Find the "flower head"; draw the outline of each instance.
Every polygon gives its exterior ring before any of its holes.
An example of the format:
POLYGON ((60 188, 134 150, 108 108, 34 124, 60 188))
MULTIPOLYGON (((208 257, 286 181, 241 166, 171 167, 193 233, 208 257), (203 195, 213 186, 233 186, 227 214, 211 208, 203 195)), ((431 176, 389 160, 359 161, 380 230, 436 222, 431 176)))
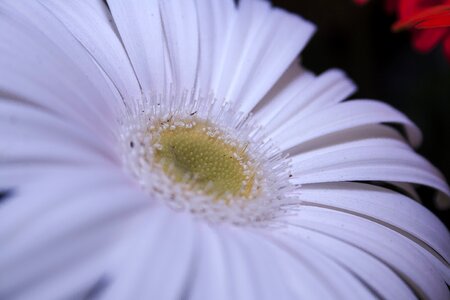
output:
POLYGON ((108 299, 201 299, 396 298, 448 299, 450 235, 440 221, 416 201, 415 185, 430 186, 446 196, 450 191, 440 172, 412 149, 422 141, 420 131, 407 117, 390 106, 374 100, 345 100, 356 88, 343 72, 333 69, 317 76, 300 65, 297 58, 316 28, 310 22, 271 6, 267 1, 243 0, 236 6, 234 1, 186 0, 137 0, 77 1, 38 0, 0 2, 0 189, 12 192, 0 205, 0 299, 83 299, 93 297, 108 299), (388 124, 399 124, 404 130, 404 135, 388 124))

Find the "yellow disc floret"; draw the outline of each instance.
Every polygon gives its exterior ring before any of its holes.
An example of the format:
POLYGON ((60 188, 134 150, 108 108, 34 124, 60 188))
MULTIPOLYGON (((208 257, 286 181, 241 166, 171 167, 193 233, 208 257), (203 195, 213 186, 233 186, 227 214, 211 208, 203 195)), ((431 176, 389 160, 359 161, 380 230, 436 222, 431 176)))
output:
POLYGON ((188 181, 204 193, 220 197, 226 195, 250 198, 254 184, 255 176, 249 166, 249 159, 245 151, 245 147, 226 140, 220 132, 215 131, 205 122, 179 122, 182 126, 177 126, 170 120, 165 128, 160 131, 155 152, 155 159, 163 168, 164 172, 178 182, 188 181))

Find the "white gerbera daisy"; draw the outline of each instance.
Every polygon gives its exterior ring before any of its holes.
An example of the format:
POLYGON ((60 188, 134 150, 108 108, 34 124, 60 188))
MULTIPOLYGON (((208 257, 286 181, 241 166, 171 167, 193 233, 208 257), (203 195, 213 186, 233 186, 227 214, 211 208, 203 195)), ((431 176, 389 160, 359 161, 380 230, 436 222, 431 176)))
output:
POLYGON ((354 90, 354 85, 341 71, 332 70, 317 76, 301 67, 296 58, 314 31, 314 25, 260 0, 241 0, 237 7, 232 0, 107 0, 51 0, 27 1, 7 0, 0 2, 0 189, 10 193, 0 202, 0 299, 358 299, 373 298, 406 299, 415 298, 448 299, 450 239, 447 229, 416 200, 413 184, 426 185, 448 195, 450 190, 438 170, 411 149, 421 142, 420 131, 404 115, 387 105, 373 100, 344 101, 354 90), (402 124, 406 138, 385 123, 402 124), (402 193, 372 183, 384 182, 402 193))

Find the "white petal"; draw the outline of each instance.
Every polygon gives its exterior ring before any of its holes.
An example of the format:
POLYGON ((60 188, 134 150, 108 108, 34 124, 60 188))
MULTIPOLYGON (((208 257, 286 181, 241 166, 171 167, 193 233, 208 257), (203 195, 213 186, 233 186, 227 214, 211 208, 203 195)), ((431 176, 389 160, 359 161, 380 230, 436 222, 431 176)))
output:
POLYGON ((105 299, 123 299, 127 298, 140 299, 179 299, 182 295, 193 269, 192 258, 195 254, 194 250, 195 232, 196 226, 190 215, 179 215, 164 207, 155 207, 140 217, 133 228, 128 232, 129 236, 122 244, 121 250, 113 266, 114 284, 101 296, 105 299))
POLYGON ((418 251, 410 241, 402 235, 381 225, 357 216, 330 209, 315 207, 302 206, 298 211, 297 215, 285 218, 287 223, 323 233, 337 238, 362 249, 383 261, 401 275, 414 290, 422 297, 433 299, 447 299, 448 295, 448 290, 441 274, 420 251, 418 251))
POLYGON ((387 139, 369 139, 345 143, 327 147, 300 154, 293 157, 294 175, 292 182, 298 184, 347 181, 383 181, 406 182, 420 184, 429 186, 448 194, 450 193, 449 189, 440 172, 422 157, 415 153, 410 149, 403 147, 397 142, 393 142, 387 139))
POLYGON ((317 112, 301 118, 297 118, 294 122, 290 121, 277 128, 271 135, 275 139, 280 142, 279 146, 283 151, 294 146, 311 140, 317 138, 355 127, 380 123, 397 123, 402 125, 406 128, 412 144, 416 146, 420 143, 421 135, 419 129, 408 119, 401 113, 389 106, 381 102, 366 100, 356 100, 338 104, 331 107, 325 108, 317 112))
POLYGON ((236 10, 233 1, 222 1, 196 0, 197 5, 199 37, 199 54, 198 77, 197 87, 201 96, 216 89, 219 83, 221 73, 219 70, 223 69, 224 59, 224 53, 226 49, 224 46, 227 40, 233 18, 236 10))
POLYGON ((271 8, 269 3, 264 1, 245 0, 240 2, 228 39, 226 40, 223 65, 223 70, 219 69, 221 76, 217 87, 213 84, 216 94, 220 98, 224 97, 228 101, 239 104, 241 112, 249 112, 271 88, 300 52, 314 31, 314 26, 305 20, 281 10, 271 8))
POLYGON ((272 88, 257 105, 252 111, 257 119, 259 124, 265 127, 272 126, 277 127, 273 123, 285 121, 283 117, 278 116, 287 105, 293 105, 295 98, 303 91, 308 88, 310 84, 314 81, 315 77, 312 73, 307 71, 300 66, 300 62, 297 60, 294 61, 272 88))
POLYGON ((413 184, 398 182, 391 182, 392 185, 401 191, 401 192, 410 197, 414 200, 419 203, 422 203, 419 195, 415 189, 414 185, 413 184))
POLYGON ((199 43, 199 27, 198 27, 196 6, 193 0, 178 1, 176 0, 168 0, 164 1, 160 1, 160 15, 165 44, 167 48, 170 68, 172 79, 173 88, 178 95, 185 90, 193 89, 196 85, 198 75, 199 43))
MULTIPOLYGON (((249 295, 238 294, 243 290, 247 291, 247 289, 240 289, 235 287, 242 285, 244 274, 251 273, 246 268, 245 264, 242 264, 235 252, 229 249, 228 242, 224 240, 222 232, 212 226, 206 225, 198 227, 196 254, 193 258, 192 265, 195 265, 186 284, 184 294, 185 296, 189 295, 193 299, 201 299, 208 295, 215 295, 214 299, 229 299, 244 298, 249 299, 249 295), (215 277, 210 275, 215 273, 215 277), (233 260, 233 264, 229 263, 233 260)), ((253 285, 249 282, 249 286, 253 285)))
POLYGON ((172 81, 170 70, 167 63, 168 57, 160 13, 158 0, 108 0, 107 2, 112 14, 113 18, 137 76, 141 87, 145 94, 152 92, 163 93, 172 81))
MULTIPOLYGON (((376 299, 375 295, 355 276, 336 262, 315 249, 311 246, 309 241, 305 242, 297 239, 287 238, 277 233, 269 235, 270 240, 281 248, 295 256, 300 262, 310 268, 307 272, 319 275, 320 279, 316 284, 319 284, 312 290, 322 289, 326 285, 332 292, 333 297, 339 299, 376 299)), ((314 296, 320 299, 327 298, 331 296, 319 295, 316 291, 314 296)), ((291 269, 293 276, 290 278, 296 278, 295 271, 292 270, 293 266, 286 266, 286 270, 291 269)), ((292 279, 292 288, 298 287, 299 283, 292 279)))
POLYGON ((0 162, 11 164, 35 163, 40 164, 51 161, 61 163, 88 161, 91 163, 96 163, 110 161, 118 163, 119 159, 112 149, 116 146, 103 136, 98 136, 94 133, 80 127, 44 110, 20 102, 0 98, 0 134, 2 138, 0 141, 0 162))
POLYGON ((54 172, 58 172, 62 170, 67 170, 75 166, 72 164, 54 164, 38 163, 28 164, 25 162, 23 163, 13 163, 8 164, 2 163, 2 167, 0 169, 0 190, 14 191, 18 187, 34 181, 38 178, 47 174, 54 172))
POLYGON ((407 149, 411 148, 404 137, 396 130, 386 125, 378 124, 371 124, 351 128, 313 139, 302 143, 291 148, 287 151, 295 160, 295 156, 304 154, 308 156, 310 152, 312 156, 317 151, 321 151, 321 149, 330 149, 328 148, 336 145, 337 149, 346 148, 346 145, 351 142, 363 144, 367 146, 376 146, 382 144, 389 147, 397 147, 407 149))
MULTIPOLYGON (((26 288, 20 288, 19 290, 5 291, 0 291, 0 296, 4 299, 46 299, 50 300, 69 299, 83 299, 84 295, 88 294, 93 285, 103 278, 110 262, 108 247, 112 247, 108 241, 98 241, 89 248, 84 247, 80 247, 84 241, 77 239, 75 243, 68 248, 62 249, 55 247, 51 250, 53 254, 52 256, 42 257, 27 263, 29 270, 40 266, 39 274, 35 275, 40 279, 45 278, 45 282, 39 282, 39 280, 31 281, 26 283, 26 288), (59 262, 60 266, 55 266, 55 262, 59 262), (58 271, 52 268, 63 268, 58 271), (82 252, 89 252, 88 256, 82 252), (70 266, 67 262, 71 262, 70 266)), ((9 277, 7 282, 11 280, 15 280, 16 272, 11 272, 4 276, 9 277)))
MULTIPOLYGON (((272 132, 282 127, 285 128, 290 124, 295 124, 308 115, 334 105, 348 97, 355 90, 355 86, 351 80, 349 80, 343 72, 338 70, 330 70, 311 80, 308 80, 306 88, 300 85, 298 90, 292 89, 292 93, 289 97, 289 101, 285 101, 281 107, 277 108, 277 113, 270 122, 265 125, 266 132, 272 132)), ((277 101, 276 97, 270 101, 277 101)))
MULTIPOLYGON (((0 293, 19 296, 32 291, 46 293, 58 293, 53 288, 56 282, 63 281, 68 293, 88 284, 85 279, 78 277, 77 272, 88 273, 90 266, 96 275, 96 260, 101 263, 102 258, 114 249, 114 243, 120 239, 121 231, 128 222, 133 219, 133 215, 139 214, 148 204, 145 198, 127 183, 127 179, 116 170, 87 168, 80 170, 68 170, 39 178, 15 191, 12 198, 2 205, 0 220, 0 243, 9 247, 3 248, 0 260, 0 276, 5 279, 0 282, 0 293), (79 279, 70 285, 70 277, 79 279), (13 214, 15 218, 7 218, 13 214), (80 265, 86 263, 85 267, 80 265)), ((104 272, 105 264, 101 264, 102 269, 104 272)))
POLYGON ((405 234, 408 237, 406 233, 427 244, 431 247, 448 261, 450 261, 450 235, 446 228, 434 215, 421 205, 405 196, 387 189, 366 184, 356 183, 327 183, 325 184, 314 184, 302 186, 299 195, 299 200, 303 201, 307 204, 324 206, 341 210, 345 210, 378 222, 381 224, 405 234))
MULTIPOLYGON (((179 299, 189 287, 191 278, 193 271, 196 267, 193 257, 199 254, 197 252, 198 247, 197 242, 199 224, 194 221, 191 215, 180 216, 170 211, 161 230, 154 236, 152 248, 146 254, 146 259, 140 262, 147 265, 142 275, 144 280, 137 281, 139 291, 142 291, 139 296, 143 299, 179 299), (166 285, 171 288, 160 288, 166 285), (177 221, 174 221, 175 217, 177 221)), ((154 222, 148 221, 147 229, 151 226, 156 226, 154 222)), ((142 238, 149 238, 149 234, 145 231, 142 238)), ((158 208, 158 210, 166 209, 168 208, 158 208)), ((157 213, 162 214, 159 210, 157 213)))
MULTIPOLYGON (((290 291, 287 288, 286 282, 282 280, 280 272, 280 267, 273 262, 268 260, 268 255, 276 259, 273 252, 269 250, 267 246, 253 240, 252 237, 240 231, 225 228, 214 233, 220 236, 222 251, 215 254, 224 256, 220 258, 216 257, 214 260, 220 259, 225 261, 227 265, 224 273, 221 269, 213 270, 202 262, 200 257, 199 259, 201 267, 195 275, 195 280, 189 290, 193 299, 208 299, 215 298, 218 293, 212 288, 219 285, 222 288, 229 287, 228 293, 232 299, 271 299, 276 295, 281 298, 286 298, 290 291)), ((203 242, 202 246, 206 252, 209 248, 208 246, 211 233, 202 235, 203 242)), ((224 294, 220 299, 227 299, 224 294)))
POLYGON ((114 123, 115 98, 102 74, 84 49, 80 45, 43 6, 36 2, 25 3, 21 1, 5 1, 0 4, 0 10, 4 13, 0 19, 0 39, 3 41, 0 46, 0 89, 2 96, 33 105, 46 109, 87 127, 94 132, 101 134, 107 133, 114 123))
POLYGON ((209 260, 198 259, 195 263, 199 265, 199 269, 193 274, 194 278, 189 292, 193 299, 207 299, 219 297, 219 299, 271 299, 275 298, 286 299, 329 299, 352 298, 359 299, 361 295, 367 298, 371 294, 353 276, 319 253, 310 250, 309 246, 305 245, 299 249, 289 249, 285 243, 278 244, 272 238, 261 232, 246 232, 238 228, 218 227, 215 234, 212 230, 206 231, 210 236, 202 235, 201 240, 205 241, 199 250, 199 255, 212 248, 207 246, 215 239, 221 248, 211 253, 211 258, 216 257, 213 261, 226 261, 225 267, 218 269, 210 269, 216 264, 208 264, 209 260), (223 288, 228 288, 225 295, 219 293, 223 288), (336 274, 340 274, 340 281, 336 281, 336 274), (213 277, 209 274, 218 274, 213 277))
POLYGON ((70 1, 42 0, 41 1, 75 37, 86 49, 93 58, 112 81, 115 86, 124 99, 132 99, 141 95, 139 85, 125 50, 122 45, 111 24, 111 16, 106 6, 102 0, 87 1, 83 0, 70 1))
POLYGON ((321 233, 299 227, 290 226, 290 227, 281 228, 280 231, 287 235, 292 239, 291 243, 305 243, 315 248, 318 252, 326 255, 340 264, 363 281, 368 286, 372 288, 381 298, 388 299, 411 299, 415 297, 412 291, 401 279, 398 275, 381 261, 359 248, 346 243, 340 240, 329 236, 325 233, 321 233))
MULTIPOLYGON (((122 210, 122 213, 126 213, 126 207, 135 207, 147 202, 142 200, 142 194, 129 183, 129 179, 116 168, 102 166, 100 167, 68 168, 61 168, 53 173, 47 172, 42 176, 26 183, 15 191, 10 202, 5 202, 0 213, 0 241, 5 242, 11 239, 18 243, 30 243, 30 247, 38 247, 40 243, 59 235, 73 226, 88 226, 90 222, 101 221, 102 214, 109 214, 122 210), (115 187, 117 192, 135 196, 125 201, 118 195, 110 196, 106 190, 115 187), (51 222, 50 216, 57 219, 72 216, 67 220, 74 222, 51 222), (18 236, 14 234, 23 229, 27 231, 18 236), (31 238, 41 241, 33 245, 31 238), (38 235, 47 228, 47 234, 38 235), (14 218, 7 218, 10 214, 14 214, 14 218), (46 218, 40 218, 39 215, 46 215, 46 218), (92 201, 97 196, 98 200, 92 201), (56 228, 53 224, 59 224, 56 228)), ((2 254, 8 253, 14 256, 20 255, 20 251, 30 251, 29 247, 22 247, 19 252, 11 247, 2 254)))
POLYGON ((276 298, 283 299, 333 299, 335 296, 331 287, 322 285, 322 274, 316 272, 315 268, 307 264, 283 250, 279 248, 272 242, 267 241, 267 239, 254 234, 233 230, 224 238, 228 240, 228 249, 232 249, 236 251, 235 255, 241 258, 230 260, 230 266, 235 268, 242 263, 246 270, 240 280, 236 280, 234 284, 237 293, 235 298, 244 299, 272 299, 276 298))

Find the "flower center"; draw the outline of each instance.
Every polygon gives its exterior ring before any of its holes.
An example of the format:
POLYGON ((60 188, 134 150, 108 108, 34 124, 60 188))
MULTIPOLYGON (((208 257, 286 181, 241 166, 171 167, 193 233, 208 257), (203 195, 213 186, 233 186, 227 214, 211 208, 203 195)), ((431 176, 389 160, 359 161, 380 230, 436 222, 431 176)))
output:
POLYGON ((142 97, 124 111, 123 117, 119 120, 121 124, 120 139, 122 147, 124 164, 151 199, 165 204, 177 211, 185 211, 211 222, 226 222, 238 225, 265 226, 268 222, 285 213, 284 207, 296 200, 295 187, 289 183, 290 165, 289 159, 272 144, 250 114, 244 114, 236 111, 229 103, 216 100, 213 95, 203 97, 188 93, 179 95, 170 93, 158 94, 142 97))
POLYGON ((195 188, 209 195, 219 198, 226 198, 230 196, 238 196, 250 199, 255 176, 250 166, 250 160, 245 152, 245 148, 238 144, 225 138, 224 134, 215 129, 205 121, 184 121, 172 123, 160 132, 159 137, 156 141, 155 161, 162 165, 164 172, 176 182, 188 182, 195 188))

